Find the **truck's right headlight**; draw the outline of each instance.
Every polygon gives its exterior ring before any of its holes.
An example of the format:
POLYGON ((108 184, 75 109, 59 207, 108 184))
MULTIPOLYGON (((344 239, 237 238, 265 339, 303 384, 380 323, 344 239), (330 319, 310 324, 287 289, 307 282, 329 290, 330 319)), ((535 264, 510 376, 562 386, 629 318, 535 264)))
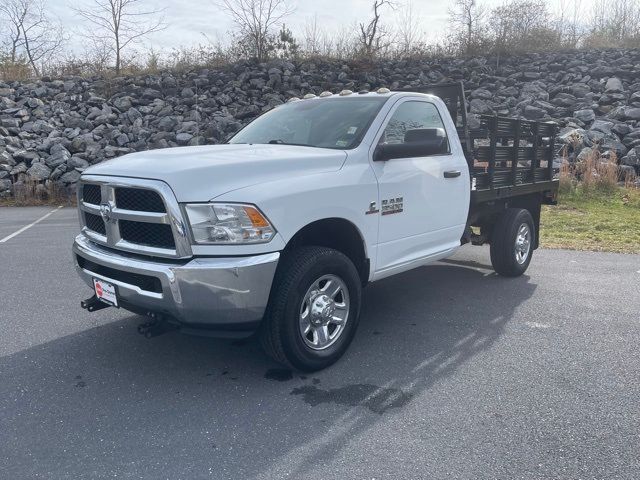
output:
POLYGON ((255 206, 246 204, 205 203, 207 204, 189 204, 185 206, 195 243, 202 244, 252 244, 269 242, 273 237, 275 230, 265 216, 255 206))

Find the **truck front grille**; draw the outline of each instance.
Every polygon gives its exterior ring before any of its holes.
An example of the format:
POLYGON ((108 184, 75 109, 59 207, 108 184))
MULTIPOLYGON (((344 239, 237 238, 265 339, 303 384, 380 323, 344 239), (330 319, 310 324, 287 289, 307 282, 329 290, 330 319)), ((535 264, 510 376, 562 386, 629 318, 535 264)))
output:
POLYGON ((99 185, 93 184, 87 184, 83 186, 83 201, 90 204, 99 205, 101 202, 101 189, 99 185))
POLYGON ((105 224, 101 217, 97 215, 86 212, 85 213, 86 228, 87 228, 101 235, 106 235, 106 229, 105 224))
POLYGON ((142 179, 105 178, 91 175, 82 177, 78 190, 80 216, 84 233, 94 242, 116 249, 145 255, 176 258, 185 258, 191 256, 191 247, 182 218, 182 214, 170 188, 162 182, 142 179))
POLYGON ((138 222, 125 220, 119 220, 121 238, 132 243, 158 248, 175 249, 175 244, 171 227, 170 225, 138 222))
POLYGON ((161 213, 166 212, 165 206, 160 196, 156 191, 132 188, 115 188, 115 199, 117 207, 127 210, 152 212, 161 213))

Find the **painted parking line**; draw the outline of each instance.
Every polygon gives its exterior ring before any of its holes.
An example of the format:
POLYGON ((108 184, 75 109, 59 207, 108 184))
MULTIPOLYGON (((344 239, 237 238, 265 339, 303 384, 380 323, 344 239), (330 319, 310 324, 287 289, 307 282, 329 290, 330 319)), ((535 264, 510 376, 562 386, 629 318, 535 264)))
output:
POLYGON ((0 238, 0 243, 4 243, 13 238, 37 224, 44 220, 54 213, 64 207, 61 205, 33 222, 23 227, 11 234, 1 239, 0 238))

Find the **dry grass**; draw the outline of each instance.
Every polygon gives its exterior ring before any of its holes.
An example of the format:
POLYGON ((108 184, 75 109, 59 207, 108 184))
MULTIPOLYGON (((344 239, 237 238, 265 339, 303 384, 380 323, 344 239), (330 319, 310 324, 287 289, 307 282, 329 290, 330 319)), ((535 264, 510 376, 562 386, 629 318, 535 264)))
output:
POLYGON ((30 180, 21 185, 14 186, 14 192, 12 197, 0 199, 0 206, 27 206, 50 205, 76 205, 76 200, 75 195, 71 194, 63 188, 52 182, 48 182, 46 185, 38 182, 30 180))
POLYGON ((9 62, 0 61, 0 81, 26 81, 33 78, 33 72, 31 68, 28 64, 20 62, 13 63, 9 62))
POLYGON ((595 151, 571 167, 568 162, 564 162, 560 174, 559 205, 543 208, 540 233, 542 246, 549 248, 563 248, 579 250, 606 251, 628 253, 640 253, 640 190, 634 187, 635 175, 628 175, 623 179, 619 179, 619 173, 615 158, 604 159, 595 151), (624 180, 624 186, 620 186, 620 180, 624 180))

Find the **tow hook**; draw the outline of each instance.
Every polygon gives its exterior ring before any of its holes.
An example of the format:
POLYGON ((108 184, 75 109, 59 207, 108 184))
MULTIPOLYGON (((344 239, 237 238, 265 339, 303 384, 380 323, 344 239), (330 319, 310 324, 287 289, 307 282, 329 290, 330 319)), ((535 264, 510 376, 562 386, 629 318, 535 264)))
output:
POLYGON ((94 312, 106 308, 110 307, 110 305, 106 303, 99 300, 96 295, 92 295, 94 296, 80 302, 81 308, 85 309, 89 312, 94 312))
POLYGON ((138 333, 144 336, 149 339, 179 328, 170 324, 166 321, 164 321, 162 316, 155 313, 149 313, 150 321, 138 325, 137 329, 138 333))

